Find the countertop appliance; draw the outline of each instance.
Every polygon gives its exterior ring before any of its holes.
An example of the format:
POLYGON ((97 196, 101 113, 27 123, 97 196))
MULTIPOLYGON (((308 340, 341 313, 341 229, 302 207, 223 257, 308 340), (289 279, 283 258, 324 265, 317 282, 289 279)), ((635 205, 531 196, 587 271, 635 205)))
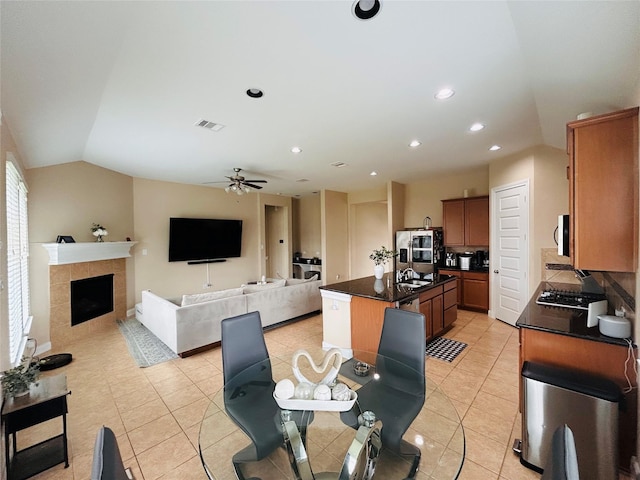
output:
POLYGON ((473 253, 469 252, 464 252, 466 253, 459 254, 460 269, 463 270, 470 270, 472 260, 474 257, 473 253))
POLYGON ((448 252, 445 256, 445 266, 449 267, 453 267, 457 266, 457 263, 456 254, 452 252, 448 252))
POLYGON ((403 270, 410 268, 420 277, 435 271, 435 267, 441 267, 444 263, 444 256, 443 233, 442 228, 434 227, 434 228, 415 230, 405 230, 397 231, 396 235, 395 250, 399 253, 395 258, 394 264, 395 271, 403 270))

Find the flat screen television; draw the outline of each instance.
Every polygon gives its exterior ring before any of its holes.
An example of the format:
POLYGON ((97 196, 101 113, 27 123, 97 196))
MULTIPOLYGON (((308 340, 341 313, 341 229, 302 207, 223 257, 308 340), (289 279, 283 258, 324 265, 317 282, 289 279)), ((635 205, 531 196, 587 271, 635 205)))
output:
POLYGON ((241 256, 242 233, 242 220, 222 219, 176 218, 170 218, 169 251, 169 262, 210 260, 231 258, 241 256))

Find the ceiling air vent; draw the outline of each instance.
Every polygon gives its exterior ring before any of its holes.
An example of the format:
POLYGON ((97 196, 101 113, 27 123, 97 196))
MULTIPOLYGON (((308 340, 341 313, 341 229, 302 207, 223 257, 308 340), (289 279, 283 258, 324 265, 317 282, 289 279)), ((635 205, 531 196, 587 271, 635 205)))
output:
POLYGON ((222 130, 225 126, 221 124, 219 124, 202 119, 200 119, 193 125, 198 126, 216 132, 222 130))
POLYGON ((296 182, 301 183, 308 182, 309 180, 305 178, 299 178, 301 179, 297 179, 296 182))
POLYGON ((340 161, 332 163, 329 165, 339 168, 347 166, 347 164, 343 162, 338 162, 340 161))

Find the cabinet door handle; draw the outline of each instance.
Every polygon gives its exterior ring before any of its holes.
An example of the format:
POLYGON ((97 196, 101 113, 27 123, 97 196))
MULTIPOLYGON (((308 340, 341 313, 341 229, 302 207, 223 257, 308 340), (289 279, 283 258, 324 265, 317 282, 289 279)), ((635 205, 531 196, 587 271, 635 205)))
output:
POLYGON ((496 269, 492 272, 498 274, 499 272, 500 271, 496 269))

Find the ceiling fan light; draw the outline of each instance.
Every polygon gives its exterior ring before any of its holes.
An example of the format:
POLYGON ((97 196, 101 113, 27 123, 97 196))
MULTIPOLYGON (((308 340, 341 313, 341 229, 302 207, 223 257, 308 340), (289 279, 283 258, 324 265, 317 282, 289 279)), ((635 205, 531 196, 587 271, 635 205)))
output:
POLYGON ((230 192, 231 188, 228 186, 224 188, 225 192, 228 193, 230 192))
POLYGON ((251 190, 248 186, 244 186, 243 189, 245 193, 250 193, 251 191, 251 190))

